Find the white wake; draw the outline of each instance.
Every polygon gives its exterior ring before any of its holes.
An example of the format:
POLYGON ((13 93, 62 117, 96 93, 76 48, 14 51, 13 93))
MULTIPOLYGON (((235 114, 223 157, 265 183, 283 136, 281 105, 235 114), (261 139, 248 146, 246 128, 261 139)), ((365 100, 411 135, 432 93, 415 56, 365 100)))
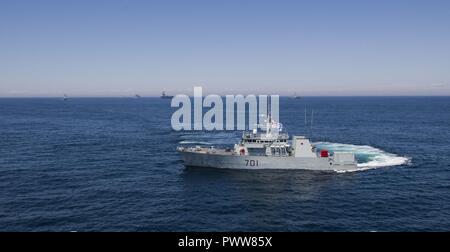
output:
POLYGON ((358 162, 358 170, 362 170, 381 167, 396 166, 410 163, 410 158, 399 156, 395 154, 389 153, 377 148, 371 146, 363 145, 357 145, 337 143, 323 142, 317 142, 313 144, 319 149, 326 149, 330 151, 330 152, 339 151, 351 152, 355 153, 356 158, 358 162))
POLYGON ((212 143, 200 141, 194 141, 182 140, 184 141, 180 141, 179 144, 192 144, 207 145, 211 145, 212 143))

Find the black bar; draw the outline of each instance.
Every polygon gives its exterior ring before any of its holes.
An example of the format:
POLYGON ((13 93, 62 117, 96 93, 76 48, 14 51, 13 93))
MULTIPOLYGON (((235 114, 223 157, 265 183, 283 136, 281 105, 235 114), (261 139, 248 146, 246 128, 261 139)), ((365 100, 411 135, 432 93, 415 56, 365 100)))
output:
POLYGON ((359 249, 363 251, 377 249, 384 250, 392 248, 392 242, 402 246, 430 248, 441 245, 444 249, 450 237, 449 233, 287 233, 283 232, 271 233, 260 232, 256 233, 239 232, 227 233, 199 233, 195 232, 181 233, 176 232, 160 233, 85 233, 81 232, 71 233, 0 233, 1 246, 12 245, 16 248, 23 246, 50 247, 57 248, 86 249, 92 248, 92 243, 101 247, 108 247, 120 249, 136 249, 144 251, 152 251, 157 248, 204 251, 230 250, 239 249, 278 250, 282 248, 295 248, 299 251, 317 251, 331 247, 335 249, 359 249), (241 242, 231 244, 230 239, 241 242), (205 240, 211 240, 209 247, 205 240), (189 244, 184 241, 193 242, 189 244), (312 250, 305 248, 314 248, 312 250))

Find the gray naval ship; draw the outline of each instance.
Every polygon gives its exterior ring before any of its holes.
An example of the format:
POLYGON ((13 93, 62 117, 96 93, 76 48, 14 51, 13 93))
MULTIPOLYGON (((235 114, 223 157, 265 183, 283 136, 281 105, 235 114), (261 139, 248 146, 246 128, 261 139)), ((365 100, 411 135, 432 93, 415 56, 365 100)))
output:
POLYGON ((355 159, 354 153, 346 152, 335 152, 331 154, 326 150, 319 150, 311 143, 309 139, 303 136, 293 136, 291 140, 287 132, 283 132, 281 124, 271 119, 270 114, 265 121, 265 125, 259 125, 252 131, 247 131, 243 132, 240 142, 232 148, 224 149, 220 148, 195 146, 191 147, 178 147, 177 150, 182 154, 185 167, 204 167, 217 168, 240 169, 297 169, 331 171, 349 171, 357 169, 357 163, 355 159))

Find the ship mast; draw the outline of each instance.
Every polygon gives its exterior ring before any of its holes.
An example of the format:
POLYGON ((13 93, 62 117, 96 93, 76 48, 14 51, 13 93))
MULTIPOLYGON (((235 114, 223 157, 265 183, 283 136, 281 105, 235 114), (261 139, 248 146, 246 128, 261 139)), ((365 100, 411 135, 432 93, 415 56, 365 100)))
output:
POLYGON ((271 122, 270 107, 271 102, 270 95, 267 96, 268 100, 266 108, 266 116, 267 114, 266 123, 266 137, 268 137, 271 133, 271 122))

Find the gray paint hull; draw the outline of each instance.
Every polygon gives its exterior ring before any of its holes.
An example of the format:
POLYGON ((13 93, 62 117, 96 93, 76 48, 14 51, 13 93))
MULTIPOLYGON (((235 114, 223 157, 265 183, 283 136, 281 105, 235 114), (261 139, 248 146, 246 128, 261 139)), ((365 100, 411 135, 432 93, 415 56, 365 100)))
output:
POLYGON ((222 155, 221 154, 201 153, 186 151, 181 151, 184 161, 185 166, 218 168, 235 169, 298 169, 311 170, 334 171, 341 171, 356 170, 357 167, 356 163, 338 164, 333 162, 333 158, 305 157, 281 157, 259 156, 222 155))

